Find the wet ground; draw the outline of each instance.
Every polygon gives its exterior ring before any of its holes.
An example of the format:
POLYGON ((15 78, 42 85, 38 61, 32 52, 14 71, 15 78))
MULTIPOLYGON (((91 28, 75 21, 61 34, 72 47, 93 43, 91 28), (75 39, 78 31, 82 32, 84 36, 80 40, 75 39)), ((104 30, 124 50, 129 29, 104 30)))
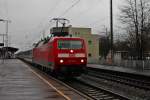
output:
MULTIPOLYGON (((3 65, 1 60, 0 63, 0 100, 66 100, 66 98, 59 93, 53 88, 47 84, 32 72, 29 67, 19 60, 15 59, 11 59, 13 60, 5 60, 3 65)), ((77 98, 73 98, 73 96, 68 96, 68 100, 70 99, 73 100, 83 100, 83 98, 79 98, 81 97, 76 95, 77 98)), ((67 90, 69 95, 75 95, 74 92, 70 91, 70 90, 63 87, 63 91, 67 90)), ((66 96, 67 94, 64 93, 66 96)), ((54 83, 53 81, 52 83, 54 83)), ((61 93, 63 94, 63 92, 61 93)), ((50 80, 49 81, 50 83, 50 80)))

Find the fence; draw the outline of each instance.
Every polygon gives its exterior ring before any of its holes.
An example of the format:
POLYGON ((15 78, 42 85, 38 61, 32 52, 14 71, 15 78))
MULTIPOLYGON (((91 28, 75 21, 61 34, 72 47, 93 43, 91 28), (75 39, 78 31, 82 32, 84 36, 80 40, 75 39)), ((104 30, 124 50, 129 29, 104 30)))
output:
POLYGON ((114 61, 114 65, 119 66, 130 68, 137 69, 150 69, 150 60, 122 60, 118 61, 114 61))
MULTIPOLYGON (((113 64, 111 64, 115 66, 129 68, 142 70, 146 70, 150 69, 150 60, 114 60, 113 64)), ((111 65, 109 64, 108 64, 106 60, 102 59, 104 60, 100 60, 99 63, 100 64, 107 65, 111 65)))

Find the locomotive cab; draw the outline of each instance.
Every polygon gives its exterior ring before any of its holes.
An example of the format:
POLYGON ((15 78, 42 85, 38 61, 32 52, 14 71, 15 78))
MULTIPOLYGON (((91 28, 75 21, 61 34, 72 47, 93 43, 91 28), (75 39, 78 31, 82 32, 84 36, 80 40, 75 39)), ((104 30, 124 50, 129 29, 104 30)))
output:
POLYGON ((84 40, 80 38, 58 38, 56 41, 56 46, 57 50, 54 52, 56 53, 55 64, 57 69, 61 70, 61 72, 69 73, 78 74, 80 75, 83 71, 86 66, 87 62, 87 60, 86 49, 84 40))
POLYGON ((55 75, 60 75, 65 76, 67 75, 72 77, 73 76, 78 76, 82 74, 87 63, 87 57, 85 44, 84 40, 78 37, 79 38, 73 37, 52 37, 47 41, 40 41, 37 46, 33 49, 33 61, 34 63, 43 67, 47 69, 50 69, 52 73, 53 72, 57 74, 55 75))

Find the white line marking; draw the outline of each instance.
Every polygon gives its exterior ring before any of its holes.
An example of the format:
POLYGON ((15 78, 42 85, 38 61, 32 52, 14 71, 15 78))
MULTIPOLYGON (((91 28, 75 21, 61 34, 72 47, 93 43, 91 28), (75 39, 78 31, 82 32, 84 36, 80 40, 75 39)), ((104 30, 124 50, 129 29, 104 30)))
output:
POLYGON ((28 69, 42 80, 51 87, 62 96, 67 100, 71 100, 71 98, 70 98, 64 94, 64 93, 59 90, 49 82, 36 72, 33 70, 26 65, 26 67, 28 67, 28 69))

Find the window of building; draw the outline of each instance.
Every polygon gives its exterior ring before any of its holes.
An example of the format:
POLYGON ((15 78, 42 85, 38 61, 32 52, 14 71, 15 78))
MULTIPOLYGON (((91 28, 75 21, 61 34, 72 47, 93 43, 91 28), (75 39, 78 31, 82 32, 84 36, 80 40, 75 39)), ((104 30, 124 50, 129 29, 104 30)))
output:
POLYGON ((88 53, 88 57, 92 57, 92 54, 90 53, 88 53))
POLYGON ((89 39, 88 44, 92 44, 92 41, 90 40, 89 39))
POLYGON ((80 35, 80 33, 79 32, 75 32, 75 35, 80 35))
POLYGON ((77 32, 75 32, 75 35, 77 35, 77 32))

